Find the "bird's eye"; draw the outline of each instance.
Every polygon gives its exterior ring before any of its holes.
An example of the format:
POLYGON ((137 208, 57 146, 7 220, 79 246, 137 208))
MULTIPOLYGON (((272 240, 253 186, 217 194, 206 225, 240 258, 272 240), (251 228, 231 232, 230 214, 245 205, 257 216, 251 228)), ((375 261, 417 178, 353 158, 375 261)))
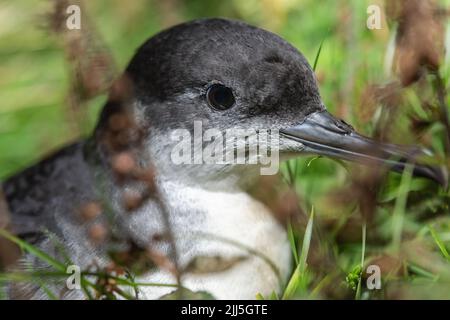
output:
POLYGON ((207 89, 206 96, 207 101, 210 106, 215 109, 220 110, 225 110, 231 108, 235 103, 235 99, 233 93, 231 89, 223 85, 219 84, 213 84, 207 89))

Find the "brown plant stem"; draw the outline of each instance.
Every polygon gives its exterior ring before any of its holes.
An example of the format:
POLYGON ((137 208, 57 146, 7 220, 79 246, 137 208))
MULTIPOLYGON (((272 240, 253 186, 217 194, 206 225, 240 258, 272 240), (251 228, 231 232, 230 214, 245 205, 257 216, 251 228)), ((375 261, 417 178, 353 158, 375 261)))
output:
POLYGON ((440 122, 444 125, 446 132, 444 139, 445 154, 450 156, 450 124, 447 105, 446 100, 446 90, 444 82, 442 78, 437 71, 435 74, 435 86, 436 86, 438 102, 440 110, 440 122))

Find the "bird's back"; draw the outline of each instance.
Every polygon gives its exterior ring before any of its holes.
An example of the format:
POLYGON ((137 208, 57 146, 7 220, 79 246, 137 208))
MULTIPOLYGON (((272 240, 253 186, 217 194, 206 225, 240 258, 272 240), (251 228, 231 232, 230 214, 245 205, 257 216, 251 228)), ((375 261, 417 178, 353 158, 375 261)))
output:
POLYGON ((56 212, 63 214, 71 214, 79 204, 91 197, 92 179, 91 172, 85 159, 84 152, 85 142, 78 142, 62 149, 33 166, 7 179, 3 184, 3 189, 11 216, 11 223, 10 227, 13 232, 21 237, 32 240, 39 236, 44 229, 57 233, 59 231, 55 223, 55 216, 56 212))

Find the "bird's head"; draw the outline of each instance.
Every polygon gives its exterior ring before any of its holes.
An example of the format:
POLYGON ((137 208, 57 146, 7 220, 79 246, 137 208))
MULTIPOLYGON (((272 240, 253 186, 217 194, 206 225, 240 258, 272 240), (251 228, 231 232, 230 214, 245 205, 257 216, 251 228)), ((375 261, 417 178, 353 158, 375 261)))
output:
MULTIPOLYGON (((356 133, 352 127, 327 112, 320 97, 314 73, 303 55, 295 48, 277 35, 241 22, 219 19, 204 19, 178 25, 156 35, 141 46, 127 68, 126 73, 133 86, 133 112, 137 122, 144 130, 146 151, 151 155, 158 169, 164 174, 172 174, 181 179, 217 180, 219 175, 233 175, 241 177, 259 172, 251 169, 264 167, 259 160, 265 160, 265 167, 271 166, 270 161, 277 161, 275 154, 279 154, 280 158, 307 153, 317 154, 366 163, 385 163, 392 169, 403 170, 406 162, 415 162, 414 158, 421 153, 420 149, 379 143, 356 133), (244 157, 247 164, 237 161, 239 155, 244 157)), ((445 177, 439 168, 415 164, 414 173, 444 183, 445 177)), ((110 112, 106 106, 103 118, 110 112)))

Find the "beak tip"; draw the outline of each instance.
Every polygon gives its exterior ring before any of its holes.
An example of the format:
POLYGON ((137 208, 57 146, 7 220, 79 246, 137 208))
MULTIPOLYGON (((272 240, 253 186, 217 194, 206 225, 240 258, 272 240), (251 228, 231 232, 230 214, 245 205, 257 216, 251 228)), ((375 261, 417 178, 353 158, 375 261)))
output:
POLYGON ((448 190, 449 184, 448 186, 449 180, 449 176, 448 171, 445 167, 441 167, 439 171, 440 171, 440 181, 438 181, 442 187, 446 190, 448 190))
POLYGON ((448 184, 449 180, 448 173, 447 169, 443 166, 419 166, 415 168, 414 173, 417 176, 421 176, 430 179, 434 181, 440 185, 446 190, 448 189, 448 184))

